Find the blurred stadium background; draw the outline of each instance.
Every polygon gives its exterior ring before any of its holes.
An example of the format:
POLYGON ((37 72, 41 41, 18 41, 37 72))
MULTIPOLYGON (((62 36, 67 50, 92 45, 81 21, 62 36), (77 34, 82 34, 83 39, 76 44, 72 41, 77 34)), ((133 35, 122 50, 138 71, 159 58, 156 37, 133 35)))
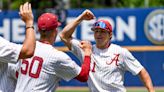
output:
MULTIPOLYGON (((61 23, 62 21, 62 25, 59 29, 59 31, 70 21, 79 15, 82 11, 86 9, 90 9, 95 15, 97 19, 105 19, 109 20, 112 24, 114 32, 113 31, 114 35, 112 39, 112 42, 120 45, 130 50, 132 53, 142 64, 148 71, 152 79, 157 92, 164 92, 164 33, 164 0, 0 0, 0 35, 9 40, 13 42, 20 43, 24 40, 25 25, 20 19, 19 14, 18 16, 19 5, 27 1, 31 2, 35 19, 36 21, 38 17, 41 13, 48 12, 56 13, 59 17, 61 23)), ((81 83, 75 80, 68 81, 70 82, 62 81, 60 82, 60 86, 57 91, 58 92, 88 92, 87 83, 81 83)), ((91 21, 86 21, 82 22, 80 26, 76 29, 78 31, 74 34, 74 38, 75 37, 82 40, 89 40, 94 44, 93 34, 90 30, 91 25, 95 20, 91 21)), ((128 89, 128 92, 146 92, 145 88, 143 88, 143 85, 139 78, 129 73, 126 73, 125 78, 125 85, 128 89)), ((57 42, 54 46, 59 49, 64 51, 80 64, 77 58, 70 53, 58 37, 57 42)), ((37 29, 36 22, 35 23, 35 30, 37 29)), ((38 39, 39 34, 36 32, 38 39)))

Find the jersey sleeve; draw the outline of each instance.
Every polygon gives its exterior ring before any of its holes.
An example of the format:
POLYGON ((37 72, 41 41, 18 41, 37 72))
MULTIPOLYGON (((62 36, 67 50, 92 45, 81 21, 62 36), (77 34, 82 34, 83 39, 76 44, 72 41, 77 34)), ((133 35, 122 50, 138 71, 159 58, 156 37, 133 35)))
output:
POLYGON ((78 40, 74 39, 72 39, 71 42, 71 47, 72 45, 71 52, 81 61, 79 62, 83 63, 84 56, 84 52, 83 51, 80 47, 79 44, 80 46, 80 42, 78 40))
POLYGON ((67 81, 68 81, 74 78, 78 75, 80 74, 81 69, 68 55, 64 53, 60 53, 60 56, 62 57, 57 57, 57 61, 55 65, 55 72, 57 76, 67 81))
POLYGON ((9 63, 8 66, 8 72, 7 70, 8 74, 7 76, 12 79, 17 80, 17 76, 16 73, 18 69, 18 62, 17 64, 13 64, 9 63))
POLYGON ((123 61, 125 69, 130 72, 134 75, 137 75, 143 68, 143 67, 137 59, 126 49, 124 49, 124 61, 123 61))
POLYGON ((10 42, 6 40, 1 37, 0 38, 0 62, 6 62, 4 63, 8 62, 12 63, 16 63, 18 59, 22 46, 22 45, 17 44, 13 43, 10 42))

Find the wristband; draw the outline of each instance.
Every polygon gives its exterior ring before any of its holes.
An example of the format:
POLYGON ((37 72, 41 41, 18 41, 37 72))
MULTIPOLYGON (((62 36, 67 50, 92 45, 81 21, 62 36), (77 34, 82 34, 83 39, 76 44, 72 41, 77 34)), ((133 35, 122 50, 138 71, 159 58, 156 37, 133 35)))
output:
POLYGON ((28 26, 30 27, 26 27, 26 30, 30 28, 34 29, 34 26, 28 26))

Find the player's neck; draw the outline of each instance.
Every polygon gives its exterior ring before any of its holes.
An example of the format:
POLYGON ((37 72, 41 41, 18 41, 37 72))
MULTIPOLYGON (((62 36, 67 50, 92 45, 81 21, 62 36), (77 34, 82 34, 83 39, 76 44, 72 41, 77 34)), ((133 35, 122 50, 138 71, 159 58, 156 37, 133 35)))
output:
POLYGON ((50 41, 44 39, 40 39, 39 41, 46 44, 52 45, 53 43, 50 41))
POLYGON ((105 49, 109 47, 111 43, 110 40, 106 45, 102 46, 98 46, 97 44, 97 48, 101 49, 105 49))

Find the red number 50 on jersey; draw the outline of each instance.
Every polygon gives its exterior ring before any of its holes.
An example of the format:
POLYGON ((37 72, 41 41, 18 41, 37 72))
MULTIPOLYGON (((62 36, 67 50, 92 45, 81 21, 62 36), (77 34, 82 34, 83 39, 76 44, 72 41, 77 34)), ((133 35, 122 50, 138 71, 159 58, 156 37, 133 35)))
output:
POLYGON ((36 56, 35 55, 32 59, 31 63, 28 61, 24 59, 22 62, 21 69, 21 73, 25 75, 28 74, 29 74, 30 77, 34 78, 38 78, 39 77, 43 62, 43 59, 40 57, 36 56))

